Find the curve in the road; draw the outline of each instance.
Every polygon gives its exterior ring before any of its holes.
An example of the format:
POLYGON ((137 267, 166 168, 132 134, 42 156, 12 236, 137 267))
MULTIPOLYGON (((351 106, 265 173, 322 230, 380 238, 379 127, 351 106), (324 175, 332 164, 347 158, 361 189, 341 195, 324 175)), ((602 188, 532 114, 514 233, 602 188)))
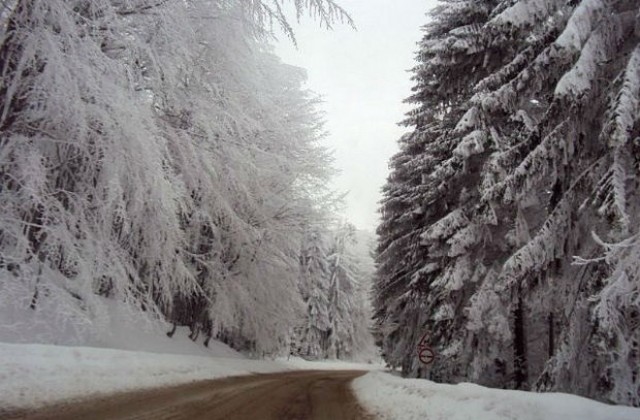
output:
POLYGON ((184 420, 272 420, 362 420, 371 418, 359 405, 350 388, 350 381, 366 372, 360 371, 297 371, 239 377, 193 383, 176 387, 126 393, 69 404, 61 404, 34 412, 17 413, 11 418, 40 420, 49 419, 64 420, 77 419, 184 420))

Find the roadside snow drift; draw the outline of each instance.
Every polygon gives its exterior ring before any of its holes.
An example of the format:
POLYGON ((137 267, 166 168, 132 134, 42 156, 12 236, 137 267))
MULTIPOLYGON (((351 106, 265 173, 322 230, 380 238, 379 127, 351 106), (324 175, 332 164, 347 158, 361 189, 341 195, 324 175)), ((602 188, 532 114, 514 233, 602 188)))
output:
POLYGON ((96 395, 166 386, 173 386, 194 381, 257 373, 276 372, 297 369, 369 369, 371 365, 336 362, 310 362, 297 358, 275 361, 251 360, 222 343, 212 339, 207 348, 203 344, 204 336, 195 342, 188 338, 188 327, 178 327, 172 339, 165 333, 171 329, 171 325, 147 314, 137 312, 123 304, 99 298, 102 314, 94 319, 60 318, 60 307, 41 304, 36 312, 27 305, 9 301, 0 294, 0 419, 3 412, 37 407, 67 400, 90 398, 96 395))
POLYGON ((87 313, 80 311, 69 314, 69 308, 56 302, 43 300, 35 311, 30 309, 28 300, 12 300, 10 294, 3 294, 2 283, 0 281, 0 343, 45 344, 105 348, 146 352, 180 354, 194 356, 229 358, 244 358, 244 356, 223 343, 212 339, 207 348, 203 344, 205 338, 203 333, 196 342, 188 338, 190 331, 188 327, 178 327, 171 339, 165 334, 172 329, 172 324, 164 321, 153 315, 117 301, 96 296, 92 298, 97 313, 87 313))
POLYGON ((379 361, 368 363, 343 361, 341 360, 333 360, 331 359, 314 361, 292 356, 293 357, 287 357, 277 358, 276 361, 293 369, 304 370, 361 370, 365 371, 378 370, 382 370, 385 366, 379 361))
POLYGON ((405 379, 381 372, 371 372, 355 380, 352 385, 356 395, 365 408, 380 419, 415 420, 589 420, 640 420, 640 409, 620 406, 611 406, 573 395, 556 393, 539 393, 491 389, 472 384, 444 385, 421 379, 405 379))
POLYGON ((274 372, 288 370, 286 366, 277 362, 232 358, 219 358, 140 352, 82 347, 69 347, 33 344, 0 344, 0 412, 40 406, 70 399, 90 397, 94 395, 171 385, 244 374, 274 372))

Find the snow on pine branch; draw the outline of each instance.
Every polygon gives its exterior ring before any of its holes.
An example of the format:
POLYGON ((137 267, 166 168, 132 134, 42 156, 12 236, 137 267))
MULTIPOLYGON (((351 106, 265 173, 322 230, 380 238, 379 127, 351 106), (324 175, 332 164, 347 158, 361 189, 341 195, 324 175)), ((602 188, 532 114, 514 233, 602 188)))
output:
POLYGON ((567 193, 563 199, 548 217, 534 238, 522 247, 516 252, 505 262, 500 277, 506 282, 503 287, 508 288, 512 287, 527 274, 538 272, 555 259, 562 258, 564 254, 562 238, 568 234, 567 226, 569 226, 571 214, 571 193, 567 193))
POLYGON ((471 106, 465 113, 459 121, 458 121, 454 130, 457 133, 463 133, 478 127, 481 121, 481 113, 480 109, 476 106, 471 106))
MULTIPOLYGON (((480 93, 500 89, 501 86, 508 85, 510 80, 516 90, 522 90, 531 79, 536 80, 531 76, 537 73, 536 68, 547 64, 546 56, 548 52, 544 52, 549 46, 550 40, 555 39, 558 29, 564 22, 563 16, 557 14, 550 18, 545 20, 542 29, 534 36, 527 37, 523 50, 516 54, 511 61, 486 77, 478 82, 473 88, 476 93, 475 97, 480 93)), ((471 102, 477 104, 482 102, 476 98, 471 102)), ((487 29, 492 29, 491 25, 487 23, 487 29)))
POLYGON ((606 17, 599 21, 598 25, 590 34, 586 42, 580 52, 580 56, 571 70, 563 75, 556 86, 555 91, 556 96, 563 96, 570 95, 577 98, 581 97, 590 90, 599 70, 599 66, 607 61, 611 58, 611 54, 615 51, 622 40, 625 33, 625 26, 621 17, 617 16, 613 17, 606 17))
POLYGON ((592 313, 597 323, 599 333, 603 343, 614 341, 616 345, 613 354, 603 358, 606 362, 606 376, 615 380, 610 393, 615 400, 627 400, 636 405, 640 403, 640 379, 637 374, 637 365, 633 361, 638 349, 638 343, 640 339, 640 323, 634 315, 640 305, 640 235, 636 234, 626 239, 616 243, 605 243, 596 233, 592 232, 593 240, 603 248, 604 256, 596 261, 604 259, 609 269, 609 274, 604 280, 604 286, 594 295, 589 298, 593 305, 592 313))
POLYGON ((465 255, 473 245, 477 244, 482 240, 483 234, 482 236, 483 231, 482 226, 475 223, 472 223, 459 230, 449 239, 447 241, 450 247, 448 253, 448 257, 455 257, 465 255))
POLYGON ((497 26, 508 25, 512 25, 517 28, 529 27, 539 21, 544 20, 547 16, 551 15, 553 11, 560 7, 563 1, 559 0, 520 0, 493 18, 488 24, 497 26))
POLYGON ((453 153, 459 156, 464 158, 468 158, 474 155, 479 154, 484 152, 485 148, 485 144, 489 138, 484 130, 475 130, 462 138, 459 143, 454 150, 453 153))
MULTIPOLYGON (((518 74, 535 56, 536 51, 534 47, 532 45, 516 56, 511 62, 504 66, 498 71, 489 75, 485 78, 478 82, 474 88, 476 95, 484 91, 492 90, 498 88, 511 78, 518 74)), ((476 98, 471 102, 478 105, 481 101, 476 98)))
MULTIPOLYGON (((562 162, 568 162, 574 152, 571 142, 571 134, 568 130, 568 121, 566 120, 559 124, 548 134, 542 140, 518 165, 509 175, 499 182, 491 186, 484 194, 484 199, 492 199, 501 196, 505 202, 511 202, 525 195, 556 169, 550 165, 553 161, 551 157, 561 157, 562 162)), ((519 145, 504 152, 505 156, 511 156, 518 151, 519 145)), ((526 145, 530 143, 534 135, 533 133, 522 143, 526 145)), ((497 156, 499 160, 504 158, 497 156)))
POLYGON ((494 287, 498 274, 495 270, 490 269, 485 275, 477 291, 470 299, 469 304, 464 310, 467 320, 466 328, 471 331, 477 334, 488 333, 492 337, 506 343, 512 338, 512 333, 509 327, 509 320, 507 312, 502 303, 500 295, 494 287))
POLYGON ((619 220, 620 225, 620 229, 623 234, 627 233, 631 222, 627 207, 627 190, 626 185, 631 176, 627 174, 626 166, 627 156, 624 155, 625 151, 619 146, 614 152, 610 178, 608 186, 610 191, 602 206, 599 211, 604 214, 612 205, 619 220))
POLYGON ((609 144, 615 147, 620 147, 629 141, 629 136, 639 117, 640 111, 640 46, 637 46, 632 53, 627 64, 621 89, 614 112, 615 118, 615 130, 609 144))
POLYGON ((431 225, 420 237, 424 244, 433 241, 442 240, 449 237, 461 228, 471 223, 464 213, 462 209, 456 209, 448 214, 437 222, 431 225))
POLYGON ((580 51, 589 38, 592 32, 596 27, 601 18, 605 13, 607 6, 603 0, 582 0, 575 9, 571 12, 571 16, 560 36, 556 39, 555 44, 562 48, 569 49, 576 51, 580 51))
POLYGON ((540 50, 534 48, 521 53, 523 60, 527 58, 528 62, 523 68, 518 67, 526 63, 518 63, 518 57, 497 72, 480 81, 474 89, 475 92, 469 101, 486 112, 493 112, 502 111, 510 113, 516 112, 521 103, 532 100, 531 95, 537 92, 526 95, 528 89, 534 86, 540 86, 547 82, 552 75, 549 69, 550 65, 554 65, 556 60, 554 53, 555 49, 543 42, 553 35, 555 29, 551 28, 548 35, 541 40, 540 50), (493 88, 492 84, 498 85, 493 88), (504 83, 499 83, 502 79, 504 83))
POLYGON ((615 104, 609 114, 608 122, 604 126, 601 136, 608 144, 612 151, 611 167, 600 181, 595 193, 595 202, 601 202, 599 211, 602 215, 612 211, 619 220, 622 235, 628 232, 631 222, 627 200, 627 184, 634 166, 630 161, 628 154, 628 146, 631 134, 640 114, 640 47, 636 47, 630 57, 623 74, 621 88, 613 103, 615 104))

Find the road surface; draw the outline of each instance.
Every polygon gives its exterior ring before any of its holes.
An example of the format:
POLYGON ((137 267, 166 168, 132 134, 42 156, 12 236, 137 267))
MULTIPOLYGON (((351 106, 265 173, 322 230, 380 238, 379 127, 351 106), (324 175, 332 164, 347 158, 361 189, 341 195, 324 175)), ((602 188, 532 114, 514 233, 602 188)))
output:
POLYGON ((358 404, 350 389, 350 381, 366 372, 360 371, 296 371, 271 374, 262 374, 193 383, 176 387, 119 394, 71 404, 61 404, 30 413, 17 413, 9 418, 38 420, 49 419, 63 420, 72 419, 111 419, 160 420, 164 419, 249 420, 307 420, 360 420, 371 419, 358 404))

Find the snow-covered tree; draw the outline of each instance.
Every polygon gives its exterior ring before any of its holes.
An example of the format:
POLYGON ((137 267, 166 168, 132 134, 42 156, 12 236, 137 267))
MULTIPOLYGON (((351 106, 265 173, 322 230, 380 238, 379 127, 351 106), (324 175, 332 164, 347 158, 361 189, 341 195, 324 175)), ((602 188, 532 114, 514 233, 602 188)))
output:
MULTIPOLYGON (((404 373, 454 381, 470 379, 491 385, 567 391, 618 403, 639 404, 637 319, 640 309, 637 298, 638 272, 632 260, 635 253, 638 175, 638 58, 640 9, 635 1, 520 0, 475 2, 450 0, 436 9, 423 41, 415 74, 417 108, 408 115, 412 139, 426 132, 442 132, 434 146, 424 148, 422 187, 426 190, 412 201, 424 205, 424 216, 417 228, 405 219, 391 230, 389 220, 400 220, 401 215, 387 216, 390 194, 383 203, 377 294, 388 291, 389 274, 406 270, 391 299, 378 296, 376 306, 379 333, 402 348, 404 373), (406 265, 407 253, 394 258, 384 252, 391 231, 407 237, 419 233, 424 266, 406 265), (430 369, 419 369, 411 348, 422 332, 428 332, 439 357, 430 369), (415 282, 424 278, 421 293, 416 293, 415 282)), ((397 191, 417 184, 393 185, 394 172, 387 187, 397 191)), ((399 365, 397 356, 389 361, 399 365)))
POLYGON ((330 355, 339 358, 347 358, 353 354, 353 341, 355 334, 354 315, 356 310, 355 303, 358 282, 360 276, 358 264, 353 254, 349 251, 348 247, 355 239, 355 228, 351 225, 347 224, 338 227, 333 234, 333 239, 328 252, 329 280, 328 307, 332 333, 330 337, 330 355))
MULTIPOLYGON (((282 347, 305 305, 297 289, 299 246, 306 226, 319 219, 327 202, 325 184, 330 172, 330 156, 320 143, 323 133, 316 97, 301 88, 305 72, 279 62, 265 42, 273 24, 288 28, 280 0, 191 0, 179 2, 140 0, 19 0, 3 2, 0 18, 0 256, 0 299, 32 307, 37 315, 43 301, 56 302, 61 312, 74 316, 62 322, 94 321, 104 314, 102 297, 121 300, 191 328, 194 339, 199 332, 226 340, 238 348, 258 352, 274 352, 282 347)), ((310 12, 326 24, 349 17, 330 0, 294 1, 296 13, 310 12)))
POLYGON ((298 327, 298 336, 294 353, 310 358, 326 358, 329 346, 329 337, 331 333, 331 323, 329 315, 329 301, 328 296, 330 275, 327 257, 328 247, 326 233, 318 229, 316 229, 306 235, 303 241, 300 258, 301 294, 307 306, 307 312, 304 318, 304 323, 298 327))
POLYGON ((478 282, 486 275, 495 251, 488 239, 489 227, 495 217, 487 206, 478 206, 480 180, 478 172, 487 158, 492 139, 490 131, 479 119, 480 112, 469 104, 473 86, 501 63, 500 48, 485 41, 481 28, 490 18, 490 13, 496 2, 456 1, 433 10, 431 23, 425 27, 426 34, 420 45, 418 65, 414 70, 415 92, 407 101, 417 104, 404 123, 414 129, 401 140, 401 153, 392 160, 403 166, 393 166, 382 207, 383 222, 378 231, 379 235, 376 319, 381 334, 388 337, 388 344, 382 346, 388 363, 402 367, 405 374, 416 375, 426 374, 416 358, 416 348, 425 333, 440 354, 446 355, 449 363, 436 365, 428 374, 433 378, 463 378, 468 375, 469 357, 465 350, 472 346, 470 336, 464 328, 464 318, 456 315, 465 307, 478 282))
MULTIPOLYGON (((529 364, 527 382, 544 389, 566 390, 621 403, 639 404, 638 384, 620 373, 619 354, 631 371, 638 363, 638 353, 634 351, 630 332, 622 333, 614 340, 601 338, 610 336, 610 329, 601 330, 598 305, 593 302, 607 290, 607 271, 633 270, 632 266, 572 265, 574 255, 591 260, 602 251, 590 232, 596 232, 612 242, 629 239, 635 232, 629 229, 630 215, 637 204, 632 198, 637 182, 631 169, 636 152, 631 141, 638 133, 638 65, 636 53, 639 43, 637 31, 638 6, 626 1, 536 2, 519 1, 496 16, 489 26, 494 30, 510 33, 519 40, 519 48, 512 53, 511 62, 497 73, 491 85, 478 86, 475 102, 484 109, 486 119, 497 124, 506 117, 522 124, 511 147, 494 152, 492 172, 503 174, 494 178, 495 183, 483 193, 486 201, 495 203, 498 212, 507 215, 502 224, 511 220, 515 230, 524 230, 521 241, 505 262, 497 282, 501 290, 517 296, 516 301, 526 301, 522 344, 529 364)), ((626 331, 633 318, 625 307, 620 306, 621 331, 626 331)))
POLYGON ((303 243, 301 254, 301 285, 302 295, 307 305, 307 313, 302 324, 298 328, 298 337, 293 349, 294 353, 311 358, 336 358, 341 359, 368 358, 372 356, 372 343, 370 331, 370 310, 368 293, 372 271, 367 268, 366 259, 372 257, 359 255, 355 252, 356 230, 351 224, 344 224, 329 230, 314 229, 309 232, 303 243))

